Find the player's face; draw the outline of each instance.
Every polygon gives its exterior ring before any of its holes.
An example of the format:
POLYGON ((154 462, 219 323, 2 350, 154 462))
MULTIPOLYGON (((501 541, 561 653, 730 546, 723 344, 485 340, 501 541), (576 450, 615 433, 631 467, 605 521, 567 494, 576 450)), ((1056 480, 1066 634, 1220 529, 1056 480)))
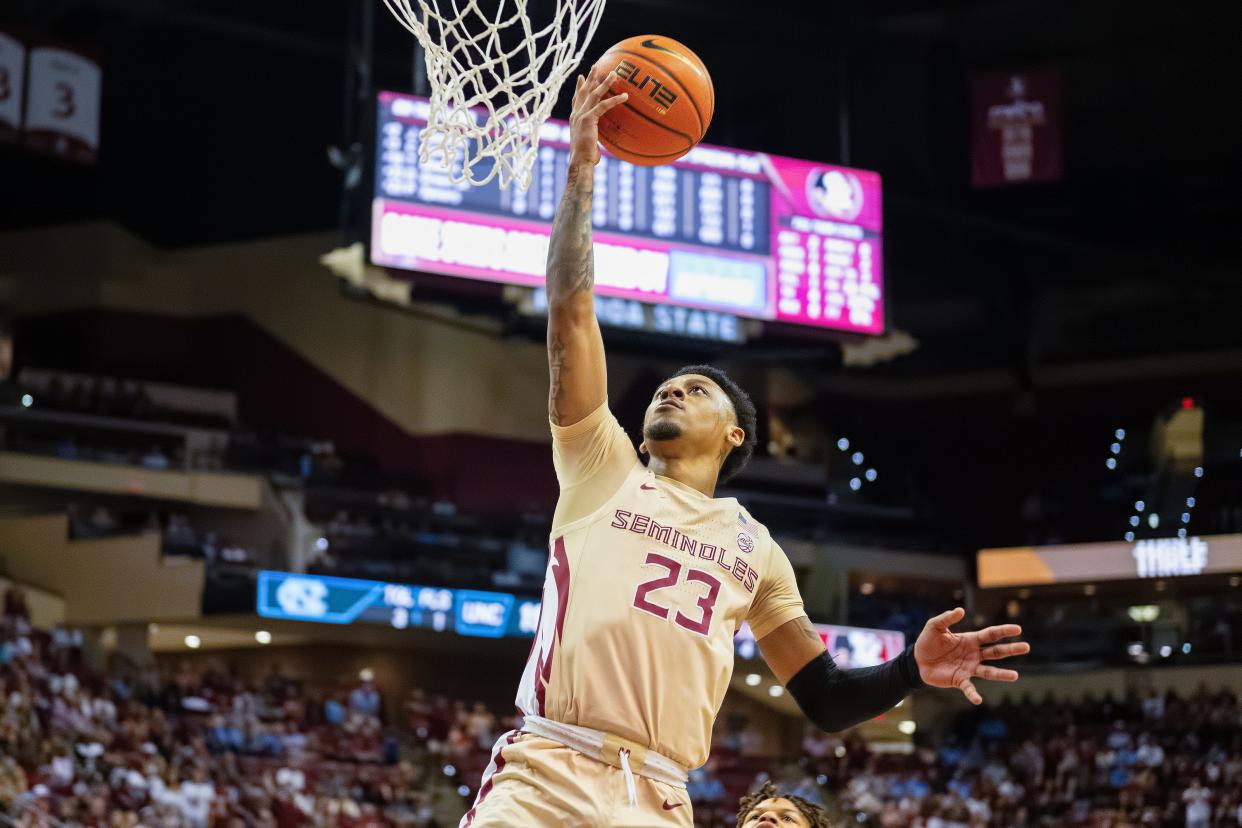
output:
POLYGON ((775 798, 762 801, 749 812, 745 821, 739 828, 810 828, 810 823, 792 802, 783 798, 775 798))
POLYGON ((744 436, 736 424, 731 402, 722 389, 712 380, 702 375, 688 374, 667 380, 658 387, 647 409, 644 419, 643 432, 645 449, 654 455, 668 457, 686 457, 706 453, 722 457, 734 446, 740 445, 744 436))

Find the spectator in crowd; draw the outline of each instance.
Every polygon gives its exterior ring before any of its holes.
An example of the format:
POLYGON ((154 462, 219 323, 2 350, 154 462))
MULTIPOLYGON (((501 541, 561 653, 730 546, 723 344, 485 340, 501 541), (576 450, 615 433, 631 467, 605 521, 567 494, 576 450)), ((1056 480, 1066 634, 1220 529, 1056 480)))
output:
POLYGON ((369 670, 364 670, 361 675, 361 684, 350 693, 349 700, 349 708, 350 712, 369 717, 378 718, 380 714, 381 701, 379 692, 374 687, 373 676, 369 670))

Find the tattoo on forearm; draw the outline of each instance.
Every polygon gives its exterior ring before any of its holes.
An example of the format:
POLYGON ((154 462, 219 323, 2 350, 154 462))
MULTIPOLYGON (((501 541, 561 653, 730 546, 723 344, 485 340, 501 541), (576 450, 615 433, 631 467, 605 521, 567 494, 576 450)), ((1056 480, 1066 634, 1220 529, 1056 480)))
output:
POLYGON ((547 289, 549 302, 554 303, 579 292, 592 290, 594 283, 594 269, 592 235, 593 170, 586 168, 575 168, 570 170, 566 189, 555 218, 549 249, 547 268, 547 289), (579 176, 588 176, 582 181, 579 176))
POLYGON ((548 346, 549 363, 551 378, 549 397, 549 418, 555 425, 563 425, 562 419, 561 406, 563 394, 563 383, 568 370, 565 360, 565 347, 559 336, 553 336, 549 339, 548 346))

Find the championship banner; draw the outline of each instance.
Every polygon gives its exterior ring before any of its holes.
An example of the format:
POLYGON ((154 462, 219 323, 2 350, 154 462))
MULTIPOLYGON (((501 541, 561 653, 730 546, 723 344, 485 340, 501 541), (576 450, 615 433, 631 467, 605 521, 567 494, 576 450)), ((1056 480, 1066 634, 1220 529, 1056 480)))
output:
POLYGON ((0 144, 12 144, 17 142, 22 125, 23 101, 24 103, 26 49, 19 41, 0 31, 0 144))
POLYGON ((1061 80, 1059 71, 1051 67, 1031 70, 977 75, 972 80, 972 185, 976 188, 989 188, 1019 183, 1056 181, 1061 178, 1061 80))
POLYGON ((1103 543, 979 550, 977 555, 978 584, 981 588, 1177 577, 1242 572, 1242 535, 1231 535, 1179 538, 1153 538, 1130 542, 1103 543))
POLYGON ((27 148, 78 163, 94 163, 98 154, 102 73, 97 63, 81 55, 58 48, 37 47, 30 49, 28 95, 23 143, 27 148))

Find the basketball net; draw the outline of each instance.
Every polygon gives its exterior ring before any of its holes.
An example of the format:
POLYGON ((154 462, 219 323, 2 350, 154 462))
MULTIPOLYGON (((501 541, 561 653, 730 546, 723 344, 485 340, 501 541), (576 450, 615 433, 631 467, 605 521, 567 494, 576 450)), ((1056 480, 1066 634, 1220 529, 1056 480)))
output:
POLYGON ((606 0, 549 0, 556 8, 551 22, 536 31, 527 12, 529 0, 383 0, 389 9, 422 45, 431 92, 428 125, 421 133, 421 162, 426 165, 434 156, 445 166, 452 182, 481 186, 498 177, 501 188, 515 180, 524 191, 529 186, 541 128, 549 116, 563 82, 580 62, 601 18, 606 0))

